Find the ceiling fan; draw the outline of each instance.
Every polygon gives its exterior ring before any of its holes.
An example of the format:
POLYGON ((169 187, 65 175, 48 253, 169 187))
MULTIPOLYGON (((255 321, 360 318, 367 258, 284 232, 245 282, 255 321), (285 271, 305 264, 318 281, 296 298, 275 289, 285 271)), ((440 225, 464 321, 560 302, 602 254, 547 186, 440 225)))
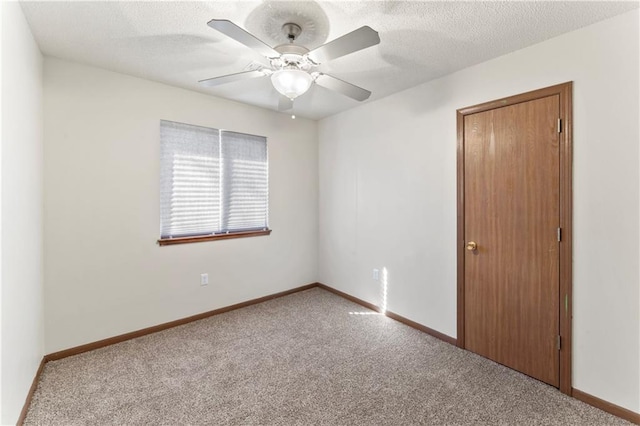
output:
POLYGON ((342 36, 311 51, 303 46, 294 43, 303 30, 298 24, 288 22, 283 25, 282 30, 288 42, 272 48, 245 30, 228 20, 214 19, 208 22, 208 26, 253 49, 268 59, 269 66, 247 71, 202 80, 198 83, 210 87, 256 77, 270 76, 274 88, 282 95, 277 108, 283 112, 292 108, 294 99, 303 94, 315 83, 359 101, 363 101, 369 98, 371 92, 330 75, 313 70, 320 64, 375 45, 381 42, 378 33, 369 27, 364 26, 342 36))

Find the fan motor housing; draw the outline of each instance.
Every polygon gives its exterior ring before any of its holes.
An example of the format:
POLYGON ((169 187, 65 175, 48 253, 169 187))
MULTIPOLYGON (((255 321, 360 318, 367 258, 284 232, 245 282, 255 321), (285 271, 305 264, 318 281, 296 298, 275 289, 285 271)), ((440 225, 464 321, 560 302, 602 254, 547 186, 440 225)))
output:
POLYGON ((270 61, 273 68, 277 69, 290 68, 294 68, 306 71, 310 70, 315 64, 309 61, 305 55, 310 51, 307 48, 291 43, 279 45, 273 49, 280 53, 280 58, 275 58, 270 61))
POLYGON ((275 47, 274 50, 275 50, 282 55, 289 54, 293 54, 301 56, 306 55, 310 50, 302 46, 291 43, 282 44, 275 47))

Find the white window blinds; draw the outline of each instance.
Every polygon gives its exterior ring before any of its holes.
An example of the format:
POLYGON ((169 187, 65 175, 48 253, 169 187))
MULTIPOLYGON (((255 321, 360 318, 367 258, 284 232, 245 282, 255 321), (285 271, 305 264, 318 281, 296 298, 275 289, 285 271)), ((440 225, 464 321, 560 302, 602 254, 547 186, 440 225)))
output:
POLYGON ((262 137, 161 120, 161 195, 161 239, 168 238, 217 234, 268 229, 268 163, 266 137, 262 137))
POLYGON ((222 221, 224 230, 231 231, 266 228, 268 211, 267 207, 268 201, 267 160, 266 141, 264 137, 243 134, 233 132, 221 131, 221 145, 223 172, 223 188, 222 192, 224 208, 222 221))

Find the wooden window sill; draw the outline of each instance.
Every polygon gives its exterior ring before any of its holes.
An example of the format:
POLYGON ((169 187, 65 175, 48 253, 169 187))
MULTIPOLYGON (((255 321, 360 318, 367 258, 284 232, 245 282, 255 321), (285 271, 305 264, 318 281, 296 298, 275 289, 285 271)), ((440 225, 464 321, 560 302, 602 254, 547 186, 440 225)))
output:
POLYGON ((160 239, 156 242, 161 246, 180 244, 193 243, 211 241, 259 236, 269 235, 271 232, 270 228, 265 230, 236 232, 220 234, 201 236, 183 237, 160 239))

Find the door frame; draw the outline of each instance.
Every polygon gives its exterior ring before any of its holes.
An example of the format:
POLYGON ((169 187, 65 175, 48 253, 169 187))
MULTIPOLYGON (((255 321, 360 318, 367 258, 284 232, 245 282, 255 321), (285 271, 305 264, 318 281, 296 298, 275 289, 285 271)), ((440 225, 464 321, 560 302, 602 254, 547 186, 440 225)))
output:
POLYGON ((559 388, 561 392, 571 396, 572 388, 572 259, 572 104, 573 82, 568 82, 552 86, 476 105, 457 110, 457 238, 456 242, 457 252, 457 345, 461 348, 465 348, 465 332, 464 328, 465 312, 465 260, 464 171, 464 118, 468 115, 555 95, 559 95, 559 110, 561 122, 560 143, 560 214, 561 240, 559 251, 559 311, 559 330, 561 338, 559 369, 559 388))

